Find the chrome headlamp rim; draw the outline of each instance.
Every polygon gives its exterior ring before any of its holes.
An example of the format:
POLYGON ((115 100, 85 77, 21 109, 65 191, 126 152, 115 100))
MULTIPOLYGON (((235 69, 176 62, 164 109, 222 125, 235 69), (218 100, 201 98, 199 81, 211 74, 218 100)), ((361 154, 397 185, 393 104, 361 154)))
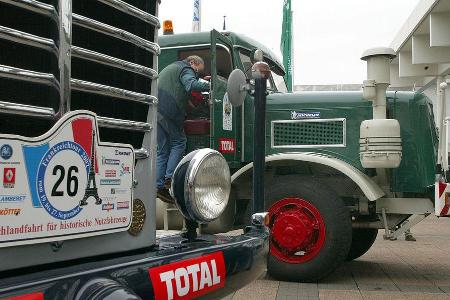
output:
MULTIPOLYGON (((187 175, 185 178, 185 199, 189 200, 186 203, 189 208, 188 212, 189 212, 191 216, 200 221, 206 223, 213 221, 215 219, 208 219, 202 215, 194 201, 195 197, 195 188, 194 186, 198 171, 202 163, 211 156, 218 156, 224 159, 222 155, 218 151, 208 148, 200 149, 196 155, 192 159, 189 165, 186 173, 187 175)), ((230 186, 231 184, 231 177, 228 173, 230 180, 230 186)), ((225 200, 228 202, 228 199, 225 200)))
MULTIPOLYGON (((170 189, 170 192, 175 201, 176 206, 185 218, 191 220, 201 223, 207 223, 213 221, 215 219, 210 219, 202 215, 198 209, 195 200, 195 180, 197 177, 198 172, 203 162, 211 156, 219 156, 226 163, 225 159, 220 152, 207 148, 191 151, 184 157, 177 166, 173 174, 172 185, 170 189), (184 176, 183 180, 181 183, 180 176, 184 176), (182 183, 183 187, 180 186, 182 183)), ((230 188, 231 186, 231 177, 228 172, 228 177, 230 188)), ((229 194, 226 200, 228 202, 229 194)), ((229 173, 228 166, 227 169, 229 173)))

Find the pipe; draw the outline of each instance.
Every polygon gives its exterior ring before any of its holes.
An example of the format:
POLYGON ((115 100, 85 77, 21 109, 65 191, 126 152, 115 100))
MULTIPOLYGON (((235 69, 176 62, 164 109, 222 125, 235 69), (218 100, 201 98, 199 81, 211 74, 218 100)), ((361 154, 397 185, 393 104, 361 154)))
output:
POLYGON ((270 68, 268 64, 262 61, 262 53, 255 53, 255 57, 259 55, 259 60, 252 66, 252 74, 255 81, 254 104, 255 127, 254 132, 253 159, 253 191, 252 214, 264 211, 265 200, 264 199, 264 183, 265 161, 265 138, 266 104, 266 96, 267 80, 270 75, 270 68))

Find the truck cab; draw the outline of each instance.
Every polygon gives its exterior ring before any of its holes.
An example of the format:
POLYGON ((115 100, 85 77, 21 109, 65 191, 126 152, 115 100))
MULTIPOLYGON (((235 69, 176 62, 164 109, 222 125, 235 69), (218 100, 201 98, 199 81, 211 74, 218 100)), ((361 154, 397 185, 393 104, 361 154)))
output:
MULTIPOLYGON (((385 238, 394 239, 435 211, 434 207, 443 206, 435 198, 436 155, 438 142, 431 101, 422 93, 393 91, 383 92, 382 87, 388 87, 389 77, 376 85, 374 79, 364 83, 365 92, 315 92, 287 93, 282 64, 268 48, 256 41, 241 34, 214 31, 209 32, 166 35, 160 37, 161 47, 160 69, 175 61, 193 54, 202 56, 207 65, 205 75, 211 75, 212 86, 206 100, 186 115, 185 129, 190 149, 208 146, 222 153, 227 160, 232 174, 232 193, 226 212, 216 221, 202 227, 205 232, 221 232, 245 225, 251 209, 253 131, 255 130, 253 84, 251 69, 255 49, 263 50, 265 62, 270 66, 271 74, 267 81, 266 131, 265 208, 269 213, 270 250, 267 262, 269 274, 281 279, 299 281, 313 281, 323 278, 344 261, 356 259, 365 253, 374 242, 380 228, 385 230, 385 238), (227 91, 227 81, 233 69, 241 69, 248 82, 240 87, 249 90, 241 107, 230 107, 227 91), (384 102, 384 110, 374 104, 374 100, 384 102), (384 94, 375 100, 374 96, 380 90, 384 94)), ((178 227, 176 213, 170 212, 170 208, 157 202, 157 209, 166 220, 160 219, 156 226, 178 227)), ((370 60, 374 57, 381 57, 382 61, 392 59, 391 51, 373 52, 363 58, 370 60)))

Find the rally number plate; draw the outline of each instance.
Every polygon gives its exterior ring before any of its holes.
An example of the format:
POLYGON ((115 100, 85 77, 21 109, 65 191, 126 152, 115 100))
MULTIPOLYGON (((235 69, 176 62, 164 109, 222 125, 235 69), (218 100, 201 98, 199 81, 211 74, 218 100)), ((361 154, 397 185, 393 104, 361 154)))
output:
POLYGON ((95 114, 87 111, 74 111, 64 116, 44 135, 36 138, 8 135, 0 135, 0 195, 0 247, 78 238, 127 230, 131 222, 133 173, 134 157, 133 148, 129 145, 106 143, 100 142, 95 114))

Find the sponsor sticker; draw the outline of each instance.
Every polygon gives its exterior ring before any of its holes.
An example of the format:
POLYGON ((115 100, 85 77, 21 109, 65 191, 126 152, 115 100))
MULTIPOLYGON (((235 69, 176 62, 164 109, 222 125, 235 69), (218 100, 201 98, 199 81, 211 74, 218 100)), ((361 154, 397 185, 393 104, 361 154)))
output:
POLYGON ((113 159, 107 158, 102 156, 102 165, 120 165, 120 160, 118 159, 113 159))
POLYGON ((115 151, 115 155, 120 156, 130 156, 132 152, 130 151, 125 151, 116 149, 115 151))
POLYGON ((0 216, 11 215, 19 216, 18 215, 20 214, 21 210, 21 208, 2 208, 4 209, 0 209, 0 216))
POLYGON ((233 123, 232 110, 232 106, 228 98, 228 94, 226 92, 225 94, 222 101, 223 105, 223 130, 228 131, 232 131, 233 123))
POLYGON ((117 171, 112 169, 110 170, 105 170, 105 177, 110 177, 108 178, 115 177, 116 177, 117 173, 117 171))
POLYGON ((24 195, 0 195, 0 203, 17 202, 21 202, 25 200, 26 198, 26 196, 24 195))
POLYGON ((291 111, 291 118, 292 120, 305 119, 316 119, 320 118, 320 112, 303 112, 291 111))
POLYGON ((149 273, 155 295, 155 300, 169 299, 193 299, 223 287, 225 283, 226 272, 224 260, 222 252, 218 252, 165 265, 149 269, 149 273))
POLYGON ((124 162, 123 164, 122 162, 120 172, 120 176, 123 176, 127 174, 130 174, 130 166, 125 166, 124 162))
POLYGON ((100 182, 101 185, 121 185, 121 179, 101 179, 100 182))
POLYGON ((125 194, 129 192, 129 190, 121 188, 111 188, 111 194, 114 195, 125 194))
POLYGON ((234 153, 236 152, 235 145, 236 145, 235 140, 236 139, 226 138, 220 138, 219 141, 219 152, 227 154, 234 153))
POLYGON ((14 188, 15 184, 16 170, 16 168, 4 168, 3 179, 3 187, 6 188, 14 188))
POLYGON ((114 209, 114 203, 105 203, 107 204, 102 204, 102 210, 110 212, 108 211, 110 211, 114 209))
POLYGON ((129 201, 123 201, 121 202, 117 202, 117 210, 124 209, 128 209, 129 207, 129 201))
POLYGON ((13 154, 13 150, 11 146, 9 144, 5 144, 0 147, 0 157, 5 160, 6 160, 10 159, 13 154))

